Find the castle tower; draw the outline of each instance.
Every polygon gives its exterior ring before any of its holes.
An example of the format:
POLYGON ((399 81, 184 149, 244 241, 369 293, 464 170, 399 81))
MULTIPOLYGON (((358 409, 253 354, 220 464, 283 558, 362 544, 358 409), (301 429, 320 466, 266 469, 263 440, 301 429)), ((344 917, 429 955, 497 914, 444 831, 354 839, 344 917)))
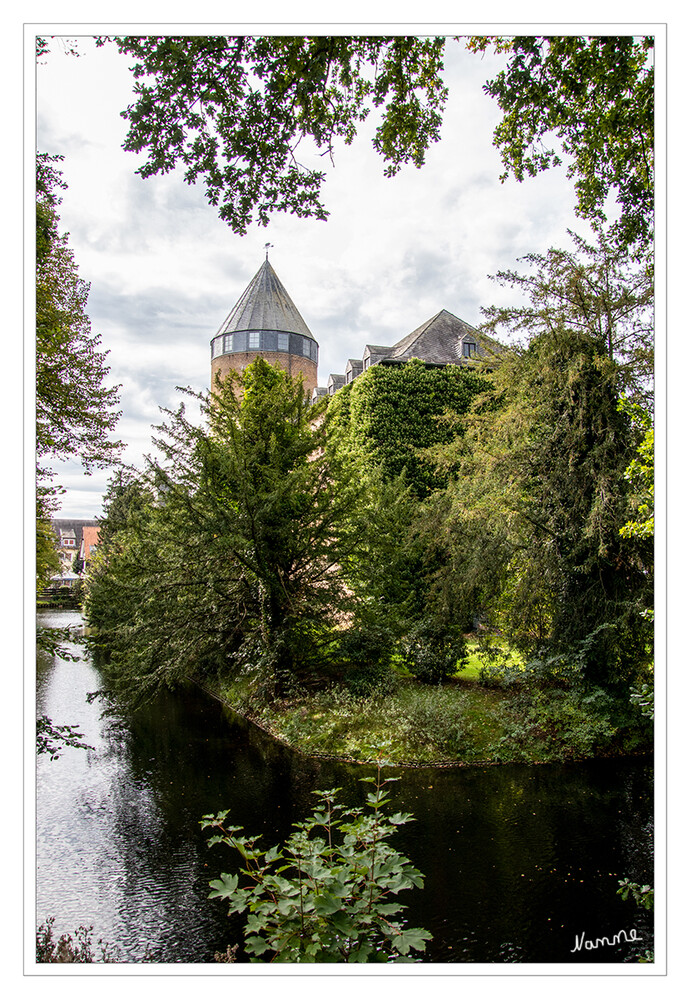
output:
POLYGON ((317 384, 318 345, 300 314, 269 262, 268 256, 211 342, 211 385, 215 384, 216 373, 222 377, 230 370, 241 372, 260 355, 271 365, 278 365, 292 377, 302 374, 305 391, 310 397, 317 384))

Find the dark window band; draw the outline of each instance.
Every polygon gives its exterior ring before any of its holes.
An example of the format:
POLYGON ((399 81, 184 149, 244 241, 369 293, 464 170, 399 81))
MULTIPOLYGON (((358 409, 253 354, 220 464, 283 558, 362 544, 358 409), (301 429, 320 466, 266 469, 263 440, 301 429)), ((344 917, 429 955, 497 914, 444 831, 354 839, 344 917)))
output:
POLYGON ((318 346, 316 341, 298 334, 273 331, 243 331, 232 334, 223 334, 216 337, 212 342, 212 358, 227 354, 251 351, 272 352, 283 352, 307 358, 317 364, 318 358, 318 346))

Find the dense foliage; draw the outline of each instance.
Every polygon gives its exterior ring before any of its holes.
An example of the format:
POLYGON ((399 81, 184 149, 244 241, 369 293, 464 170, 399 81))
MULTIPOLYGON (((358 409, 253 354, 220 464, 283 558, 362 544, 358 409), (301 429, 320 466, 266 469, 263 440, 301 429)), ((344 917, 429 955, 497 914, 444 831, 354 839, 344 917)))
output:
POLYGON ((529 254, 520 260, 528 266, 525 272, 515 270, 498 272, 493 279, 503 286, 518 290, 526 301, 520 306, 484 308, 485 321, 482 328, 503 336, 509 334, 527 343, 535 336, 560 329, 582 335, 596 344, 598 351, 616 364, 616 377, 620 392, 648 413, 653 407, 654 347, 654 289, 652 260, 647 254, 641 262, 634 261, 628 252, 613 242, 610 234, 596 228, 596 243, 590 243, 570 231, 573 250, 549 249, 546 254, 529 254))
POLYGON ((491 46, 508 57, 507 67, 483 87, 495 99, 504 115, 493 136, 506 168, 502 180, 511 174, 520 180, 561 163, 561 151, 566 155, 568 177, 574 177, 578 215, 590 221, 603 224, 611 213, 605 199, 614 193, 620 214, 612 230, 620 247, 645 251, 652 243, 654 203, 654 38, 650 36, 569 36, 493 38, 473 37, 468 46, 481 53, 491 46), (560 141, 562 149, 551 146, 555 139, 560 141))
POLYGON ((401 890, 423 886, 423 875, 388 842, 398 827, 412 820, 411 814, 384 815, 390 796, 379 773, 377 778, 363 778, 363 782, 375 785, 367 797, 368 814, 361 809, 345 809, 336 801, 339 788, 316 792, 320 803, 312 816, 299 823, 283 846, 262 850, 257 844, 258 837, 241 836, 242 828, 227 824, 228 811, 203 817, 202 828, 217 830, 208 845, 225 844, 240 853, 246 886, 240 887, 238 873, 222 874, 220 879, 211 882, 211 898, 227 900, 230 914, 248 912, 245 928, 245 949, 251 960, 278 963, 375 963, 411 960, 410 951, 423 950, 431 935, 427 930, 405 926, 400 914, 404 907, 395 898, 401 890))
POLYGON ((403 473, 414 494, 421 497, 444 485, 447 479, 432 462, 425 460, 424 450, 437 444, 451 442, 461 432, 456 417, 469 411, 474 396, 488 386, 485 378, 476 371, 452 365, 430 368, 417 358, 403 365, 373 366, 337 393, 331 404, 329 414, 338 447, 352 452, 372 468, 379 468, 386 479, 394 479, 403 473))
MULTIPOLYGON (((149 155, 138 171, 144 178, 182 166, 187 183, 203 180, 209 200, 236 233, 244 234, 253 221, 265 225, 275 210, 324 219, 328 214, 319 197, 325 171, 307 164, 310 157, 297 147, 307 139, 316 153, 333 161, 337 143, 349 144, 372 109, 382 109, 373 144, 391 177, 407 162, 422 166, 427 148, 438 139, 447 92, 442 77, 446 37, 266 36, 120 36, 113 39, 122 53, 133 58, 136 100, 123 114, 131 125, 124 148, 149 155)), ((457 38, 476 53, 492 48, 506 57, 506 67, 483 87, 504 113, 493 137, 506 169, 501 180, 512 174, 520 181, 567 160, 568 176, 574 178, 578 215, 597 224, 610 218, 609 195, 614 195, 619 209, 613 232, 618 246, 645 251, 652 242, 654 194, 654 37, 627 36, 553 36, 457 38)))
POLYGON ((650 654, 651 628, 643 613, 650 597, 653 550, 648 538, 627 544, 620 531, 629 513, 625 473, 634 451, 636 434, 618 405, 619 389, 616 366, 589 338, 562 330, 534 338, 528 349, 505 364, 495 381, 494 403, 473 418, 460 454, 454 453, 460 470, 446 491, 431 499, 422 528, 430 546, 436 547, 444 561, 436 573, 437 598, 459 615, 468 602, 483 615, 485 624, 500 630, 529 655, 535 655, 543 673, 607 684, 631 680, 650 654))
MULTIPOLYGON (((140 478, 123 482, 109 495, 101 555, 91 585, 87 613, 108 648, 114 686, 141 697, 185 677, 242 678, 256 704, 306 684, 315 689, 338 680, 354 697, 389 691, 397 674, 441 684, 465 661, 466 633, 477 628, 487 650, 504 643, 520 655, 486 671, 485 678, 569 691, 548 709, 568 715, 572 691, 620 693, 650 680, 653 577, 653 266, 651 258, 653 51, 652 39, 567 37, 471 40, 477 52, 492 44, 506 55, 506 69, 486 86, 505 114, 495 136, 508 170, 520 180, 559 163, 559 150, 541 147, 548 135, 561 143, 578 193, 578 212, 594 225, 593 245, 572 234, 574 249, 527 255, 528 272, 501 271, 496 280, 525 295, 522 307, 489 307, 482 332, 518 344, 485 366, 430 368, 415 359, 401 366, 375 365, 314 411, 285 375, 260 362, 202 402, 206 427, 191 425, 183 409, 169 415, 159 442, 161 454, 140 478), (607 229, 605 200, 617 197, 621 218, 607 229)), ((183 165, 189 183, 203 178, 210 199, 237 233, 281 210, 326 217, 319 195, 323 173, 295 163, 295 144, 305 136, 330 154, 338 140, 350 142, 369 107, 381 107, 383 118, 374 142, 394 173, 407 159, 418 164, 437 134, 445 95, 440 79, 443 38, 116 38, 120 51, 134 57, 137 101, 124 113, 130 124, 127 148, 149 152, 144 177, 183 165)))
POLYGON ((54 163, 61 158, 39 153, 37 158, 36 299, 36 347, 37 359, 36 382, 36 449, 39 460, 77 458, 86 469, 108 466, 121 446, 109 437, 120 414, 113 409, 118 400, 118 387, 105 385, 109 371, 106 362, 106 354, 100 349, 101 337, 93 333, 86 310, 89 287, 79 276, 67 235, 60 232, 57 208, 60 201, 55 189, 65 186, 54 163))
POLYGON ((130 126, 124 149, 148 152, 148 160, 137 171, 145 178, 181 166, 188 184, 203 178, 208 200, 236 233, 243 235, 254 220, 264 226, 275 211, 325 219, 328 215, 320 199, 324 170, 304 165, 298 157, 298 145, 308 139, 317 153, 332 160, 338 143, 350 144, 371 108, 383 108, 373 143, 386 162, 386 176, 394 176, 405 162, 421 167, 427 147, 439 138, 441 114, 447 93, 440 79, 444 39, 413 37, 188 36, 117 37, 118 50, 134 59, 136 102, 123 113, 130 126))
POLYGON ((114 408, 118 401, 118 387, 105 384, 109 371, 99 335, 93 333, 86 309, 89 287, 80 277, 67 237, 60 229, 58 190, 66 188, 56 164, 62 157, 39 153, 37 157, 36 197, 36 441, 37 481, 37 588, 42 589, 59 567, 49 522, 57 507, 58 490, 52 482, 52 462, 78 459, 87 472, 96 467, 104 467, 114 460, 121 446, 109 437, 120 415, 114 408))
MULTIPOLYGON (((152 459, 136 498, 137 514, 129 513, 118 531, 108 521, 89 588, 86 614, 111 649, 110 673, 117 687, 139 698, 186 677, 245 672, 253 678, 256 695, 273 693, 320 668, 336 617, 347 607, 347 595, 336 567, 346 565, 359 533, 356 506, 362 486, 353 473, 323 448, 325 429, 318 412, 307 404, 301 382, 292 382, 283 372, 258 360, 240 377, 228 377, 211 397, 200 397, 205 426, 190 423, 183 408, 170 413, 157 441, 162 458, 152 459), (157 500, 141 510, 141 497, 153 493, 157 500)), ((108 507, 122 521, 114 501, 108 507)))
MULTIPOLYGON (((512 682, 499 674, 490 682, 459 682, 429 685, 401 679, 384 695, 377 689, 363 696, 342 686, 262 707, 253 717, 279 739, 307 754, 330 754, 352 760, 374 762, 382 752, 391 763, 406 764, 413 761, 430 765, 453 761, 468 764, 559 762, 648 751, 652 741, 652 723, 632 704, 598 687, 560 686, 515 676, 512 682)), ((248 710, 247 703, 237 702, 237 687, 222 690, 239 710, 248 710)))
MULTIPOLYGON (((492 377, 492 390, 480 398, 463 437, 437 450, 438 461, 456 473, 448 488, 428 501, 422 531, 444 560, 436 574, 439 599, 459 613, 468 602, 540 663, 539 671, 608 685, 631 681, 651 654, 651 625, 644 612, 650 601, 653 567, 652 539, 641 534, 626 541, 622 532, 630 514, 632 463, 641 438, 640 425, 620 403, 621 395, 639 388, 646 369, 630 360, 620 324, 629 322, 628 309, 618 314, 605 297, 597 309, 573 308, 577 298, 568 292, 588 271, 564 254, 535 258, 537 276, 521 279, 531 304, 515 310, 490 310, 492 323, 511 324, 529 337, 527 345, 505 357, 492 377), (598 321, 603 311, 609 317, 606 326, 598 321)), ((618 302, 621 288, 608 277, 612 296, 618 302)))

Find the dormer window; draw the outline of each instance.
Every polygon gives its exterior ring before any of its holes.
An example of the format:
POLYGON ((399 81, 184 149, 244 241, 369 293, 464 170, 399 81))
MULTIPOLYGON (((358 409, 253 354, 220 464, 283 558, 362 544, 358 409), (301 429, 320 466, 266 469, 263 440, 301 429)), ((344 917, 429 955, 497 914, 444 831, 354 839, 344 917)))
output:
POLYGON ((477 344, 473 341, 467 340, 462 343, 464 357, 471 357, 476 356, 476 352, 477 344))

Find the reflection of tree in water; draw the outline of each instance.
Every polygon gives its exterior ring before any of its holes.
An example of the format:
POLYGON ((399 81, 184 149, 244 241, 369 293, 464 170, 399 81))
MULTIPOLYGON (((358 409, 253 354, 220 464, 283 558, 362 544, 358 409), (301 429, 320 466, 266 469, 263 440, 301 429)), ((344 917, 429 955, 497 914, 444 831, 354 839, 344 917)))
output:
POLYGON ((625 809, 621 809, 618 830, 621 845, 622 859, 625 869, 621 874, 637 882, 652 883, 654 874, 653 867, 653 847, 654 823, 652 795, 653 791, 653 780, 652 767, 648 765, 642 771, 634 770, 626 776, 624 783, 624 800, 625 809))
MULTIPOLYGON (((435 934, 425 959, 437 962, 571 961, 575 931, 594 935, 651 924, 650 916, 617 897, 618 877, 634 877, 652 862, 647 831, 651 818, 651 769, 638 761, 600 761, 586 764, 395 770, 392 811, 411 811, 417 820, 401 829, 394 845, 426 875, 426 888, 406 895, 408 921, 435 934)), ((252 726, 242 722, 195 688, 173 695, 164 695, 132 716, 102 718, 93 761, 73 779, 79 800, 74 831, 76 851, 93 872, 83 883, 96 886, 98 905, 110 923, 97 931, 131 960, 143 960, 147 945, 160 961, 212 961, 214 952, 240 940, 242 919, 229 920, 224 905, 208 900, 208 882, 237 864, 234 852, 217 846, 209 850, 199 824, 200 816, 230 808, 231 821, 263 836, 265 846, 284 840, 292 824, 313 811, 315 789, 342 788, 339 798, 346 804, 362 804, 368 788, 359 781, 374 768, 307 758, 289 751, 252 726)), ((597 955, 597 960, 623 961, 623 947, 597 955)), ((83 898, 84 917, 95 908, 90 899, 83 898)))
MULTIPOLYGON (((245 723, 229 724, 221 705, 192 688, 179 696, 163 695, 126 720, 111 715, 104 723, 105 750, 102 763, 118 767, 109 803, 112 846, 120 858, 122 872, 114 886, 111 881, 102 890, 117 889, 120 897, 118 919, 130 958, 141 957, 145 945, 162 948, 163 961, 206 961, 232 941, 232 927, 223 908, 208 901, 208 882, 223 869, 232 870, 235 858, 219 848, 209 851, 198 823, 202 815, 229 807, 234 820, 251 832, 261 831, 267 843, 283 839, 293 822, 303 817, 313 807, 312 789, 323 785, 323 765, 317 761, 304 760, 245 723)), ((333 786, 331 773, 325 786, 333 786)), ((239 924, 234 928, 239 939, 239 924)))

